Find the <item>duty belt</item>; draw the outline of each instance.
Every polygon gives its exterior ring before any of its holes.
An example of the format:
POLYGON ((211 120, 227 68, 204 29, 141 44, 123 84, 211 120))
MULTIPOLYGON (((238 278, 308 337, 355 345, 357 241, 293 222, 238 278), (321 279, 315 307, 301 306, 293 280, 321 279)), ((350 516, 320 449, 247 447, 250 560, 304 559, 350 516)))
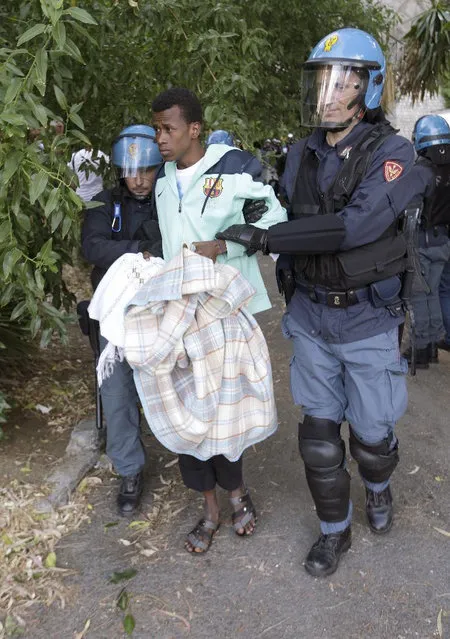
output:
POLYGON ((302 292, 307 294, 313 302, 326 305, 335 308, 346 308, 348 307, 369 299, 369 288, 351 289, 342 291, 329 289, 304 283, 296 282, 296 288, 302 292))

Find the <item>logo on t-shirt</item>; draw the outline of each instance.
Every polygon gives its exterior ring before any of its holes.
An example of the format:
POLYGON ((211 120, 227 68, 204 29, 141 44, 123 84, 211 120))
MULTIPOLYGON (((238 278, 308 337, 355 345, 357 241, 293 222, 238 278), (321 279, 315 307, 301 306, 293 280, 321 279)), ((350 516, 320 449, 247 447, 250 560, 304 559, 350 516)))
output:
POLYGON ((219 178, 207 177, 203 186, 203 191, 205 195, 211 198, 215 198, 220 196, 223 190, 223 179, 219 178))

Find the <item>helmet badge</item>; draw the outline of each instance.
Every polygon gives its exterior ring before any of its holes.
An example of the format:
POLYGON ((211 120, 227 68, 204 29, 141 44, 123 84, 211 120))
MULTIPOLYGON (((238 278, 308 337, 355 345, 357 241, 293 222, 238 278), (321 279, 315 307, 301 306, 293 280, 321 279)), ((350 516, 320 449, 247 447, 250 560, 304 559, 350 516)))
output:
POLYGON ((134 159, 137 156, 138 152, 138 145, 135 143, 131 143, 128 148, 128 153, 130 157, 134 159))
POLYGON ((325 42, 324 47, 324 51, 327 52, 331 51, 332 47, 338 42, 339 38, 337 34, 334 34, 328 38, 325 42))

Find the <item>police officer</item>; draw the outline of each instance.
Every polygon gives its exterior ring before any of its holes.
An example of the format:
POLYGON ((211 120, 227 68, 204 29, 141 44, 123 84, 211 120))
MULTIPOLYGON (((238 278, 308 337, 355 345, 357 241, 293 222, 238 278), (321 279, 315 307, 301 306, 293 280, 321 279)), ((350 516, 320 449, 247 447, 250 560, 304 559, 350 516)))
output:
MULTIPOLYGON (((95 289, 103 275, 116 259, 126 253, 139 253, 161 255, 161 241, 158 225, 152 214, 151 192, 157 168, 162 161, 155 139, 154 128, 144 125, 134 125, 124 129, 114 141, 112 151, 112 162, 118 173, 118 181, 116 186, 97 195, 94 199, 103 202, 102 206, 87 211, 82 230, 82 248, 85 258, 94 265, 92 280, 95 289)), ((144 449, 140 437, 140 418, 137 394, 133 379, 132 368, 124 361, 116 363, 113 374, 105 379, 101 387, 101 394, 107 429, 107 452, 117 472, 122 478, 117 499, 120 515, 131 516, 137 508, 142 490, 142 472, 145 461, 144 449)), ((100 337, 101 348, 105 347, 107 341, 100 337)))
MULTIPOLYGON (((429 288, 429 292, 422 290, 415 291, 411 301, 414 309, 417 352, 415 365, 419 368, 428 368, 430 362, 438 362, 438 348, 437 343, 444 331, 439 292, 439 285, 444 267, 450 256, 449 230, 450 220, 450 127, 444 118, 438 115, 425 115, 416 122, 413 133, 413 141, 418 157, 416 164, 424 170, 431 172, 432 187, 424 201, 419 234, 419 255, 422 274, 429 288)), ((411 347, 404 353, 409 362, 411 358, 411 347)))
POLYGON ((321 534, 305 559, 305 569, 313 576, 327 576, 335 571, 342 555, 351 545, 352 503, 350 499, 350 476, 346 467, 344 442, 341 436, 341 423, 347 420, 350 430, 350 451, 358 465, 366 490, 366 510, 369 526, 374 533, 385 533, 391 528, 393 515, 390 478, 398 462, 398 443, 393 427, 407 407, 406 363, 399 353, 398 326, 405 320, 401 299, 401 274, 405 267, 406 242, 400 218, 411 197, 424 192, 423 176, 410 176, 415 154, 410 141, 396 135, 379 107, 385 79, 385 59, 377 40, 361 30, 346 28, 330 34, 319 42, 304 65, 302 79, 302 125, 316 128, 310 136, 293 145, 287 157, 284 185, 290 205, 291 220, 263 231, 246 224, 231 227, 216 237, 245 245, 250 253, 259 250, 293 256, 295 290, 283 319, 283 333, 293 341, 294 355, 290 369, 292 393, 296 404, 303 406, 304 420, 299 425, 299 444, 309 486, 320 522, 321 534))
POLYGON ((206 147, 212 144, 224 144, 233 147, 234 145, 234 139, 232 134, 225 130, 219 130, 212 131, 209 135, 206 142, 206 147))

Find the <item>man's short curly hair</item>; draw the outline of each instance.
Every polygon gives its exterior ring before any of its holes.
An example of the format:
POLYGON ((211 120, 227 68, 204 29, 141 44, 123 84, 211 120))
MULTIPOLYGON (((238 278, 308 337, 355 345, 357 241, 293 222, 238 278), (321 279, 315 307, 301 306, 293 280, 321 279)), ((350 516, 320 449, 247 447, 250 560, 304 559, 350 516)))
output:
POLYGON ((195 122, 203 123, 203 116, 202 107, 199 100, 195 94, 187 88, 173 87, 159 94, 152 102, 152 109, 154 113, 162 112, 175 106, 179 107, 187 124, 195 122))

